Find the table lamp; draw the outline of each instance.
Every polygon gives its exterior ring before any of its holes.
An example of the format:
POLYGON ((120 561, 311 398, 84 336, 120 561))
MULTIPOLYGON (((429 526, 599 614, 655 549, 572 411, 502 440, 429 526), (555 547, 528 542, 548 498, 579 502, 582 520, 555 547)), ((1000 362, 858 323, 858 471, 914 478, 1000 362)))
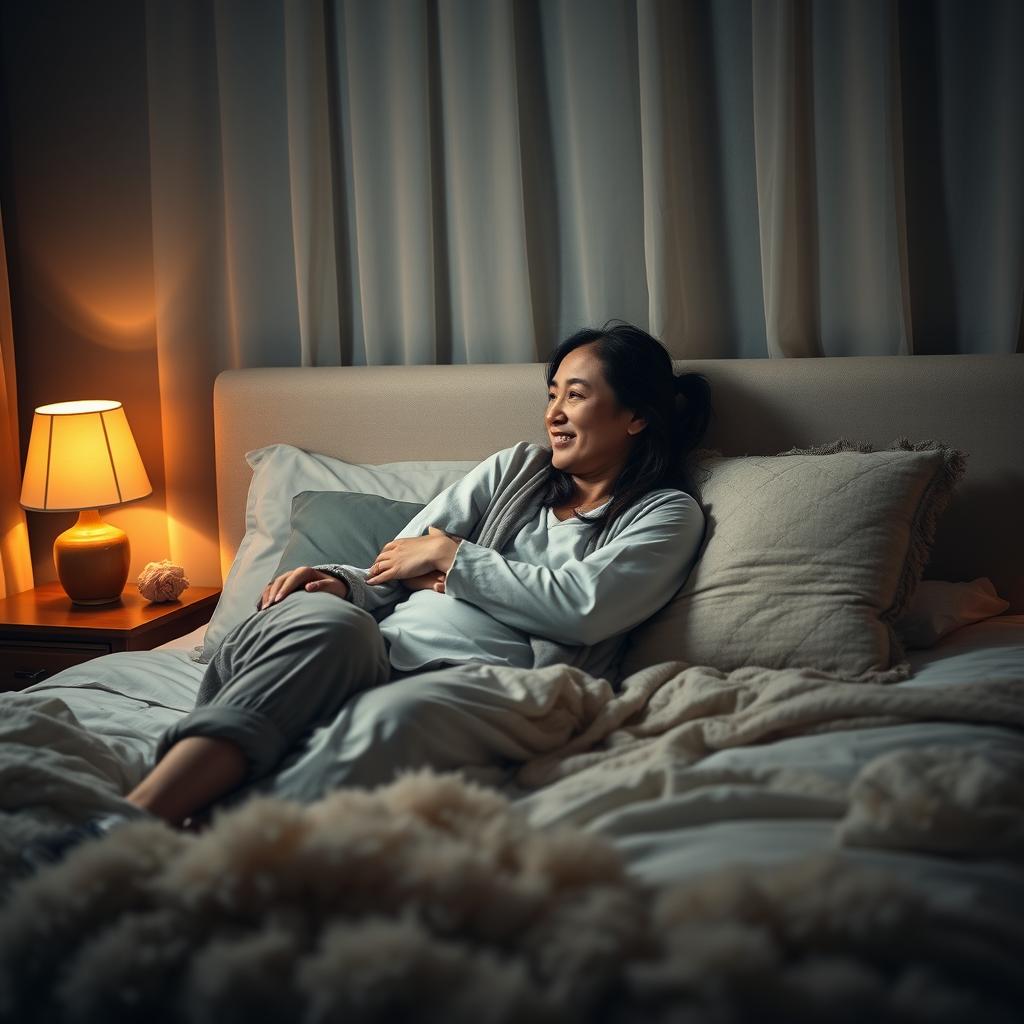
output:
POLYGON ((119 600, 129 573, 130 545, 126 533, 101 519, 98 510, 145 497, 153 491, 120 401, 90 400, 43 405, 35 410, 20 500, 23 508, 39 511, 80 511, 76 524, 56 538, 53 550, 58 579, 73 603, 85 605, 104 604, 119 600))

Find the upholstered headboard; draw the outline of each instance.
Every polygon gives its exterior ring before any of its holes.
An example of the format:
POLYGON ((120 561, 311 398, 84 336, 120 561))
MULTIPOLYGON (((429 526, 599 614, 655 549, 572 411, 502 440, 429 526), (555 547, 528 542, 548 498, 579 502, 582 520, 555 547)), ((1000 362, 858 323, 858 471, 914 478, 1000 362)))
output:
MULTIPOLYGON (((897 437, 940 440, 969 452, 967 477, 943 519, 926 577, 955 580, 989 576, 1015 612, 1024 612, 1024 356, 939 356, 677 361, 677 370, 701 371, 712 384, 715 419, 705 444, 728 455, 772 453, 846 437, 884 447, 897 437)), ((374 464, 405 460, 480 459, 519 440, 546 441, 542 421, 546 394, 543 363, 434 366, 284 368, 226 371, 217 378, 214 399, 221 561, 224 576, 244 533, 245 504, 250 474, 244 452, 272 443, 286 443, 351 461, 374 464)))

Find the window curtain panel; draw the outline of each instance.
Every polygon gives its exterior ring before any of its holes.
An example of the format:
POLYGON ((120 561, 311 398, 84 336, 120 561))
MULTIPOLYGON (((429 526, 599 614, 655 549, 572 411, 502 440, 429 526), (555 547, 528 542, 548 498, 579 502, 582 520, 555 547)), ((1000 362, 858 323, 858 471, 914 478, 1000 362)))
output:
POLYGON ((0 598, 34 587, 33 572, 25 514, 20 505, 21 478, 14 346, 6 252, 4 241, 2 213, 0 216, 0 598))
POLYGON ((654 332, 678 359, 1022 351, 1022 281, 1024 277, 1024 139, 1022 133, 1024 5, 1008 0, 975 3, 872 0, 299 0, 147 0, 147 36, 158 349, 172 558, 197 570, 216 565, 210 392, 217 371, 240 366, 500 362, 544 360, 559 339, 579 326, 621 316, 654 332))

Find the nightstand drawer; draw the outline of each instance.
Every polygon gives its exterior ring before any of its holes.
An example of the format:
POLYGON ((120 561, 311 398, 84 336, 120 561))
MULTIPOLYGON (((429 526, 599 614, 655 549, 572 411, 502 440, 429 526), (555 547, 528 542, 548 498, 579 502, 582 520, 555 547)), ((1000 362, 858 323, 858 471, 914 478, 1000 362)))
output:
POLYGON ((5 641, 0 644, 0 690, 20 690, 65 669, 111 652, 111 645, 102 643, 65 642, 61 644, 5 641))

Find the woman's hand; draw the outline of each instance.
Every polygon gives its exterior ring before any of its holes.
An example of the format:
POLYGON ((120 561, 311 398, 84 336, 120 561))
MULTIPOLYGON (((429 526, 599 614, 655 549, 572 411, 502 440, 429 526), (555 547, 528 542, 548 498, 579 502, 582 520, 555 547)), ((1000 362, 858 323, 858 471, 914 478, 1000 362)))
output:
POLYGON ((444 593, 446 573, 434 570, 415 577, 401 580, 401 585, 411 591, 431 589, 439 593, 444 593))
POLYGON ((349 589, 347 582, 310 567, 303 566, 282 574, 275 578, 264 590, 258 603, 258 610, 263 610, 282 599, 290 593, 300 589, 313 593, 322 592, 333 594, 343 599, 348 599, 349 589))
POLYGON ((394 540, 384 546, 371 567, 366 582, 371 585, 417 578, 432 572, 441 571, 446 573, 454 558, 460 541, 451 538, 443 530, 430 526, 427 536, 394 540))

